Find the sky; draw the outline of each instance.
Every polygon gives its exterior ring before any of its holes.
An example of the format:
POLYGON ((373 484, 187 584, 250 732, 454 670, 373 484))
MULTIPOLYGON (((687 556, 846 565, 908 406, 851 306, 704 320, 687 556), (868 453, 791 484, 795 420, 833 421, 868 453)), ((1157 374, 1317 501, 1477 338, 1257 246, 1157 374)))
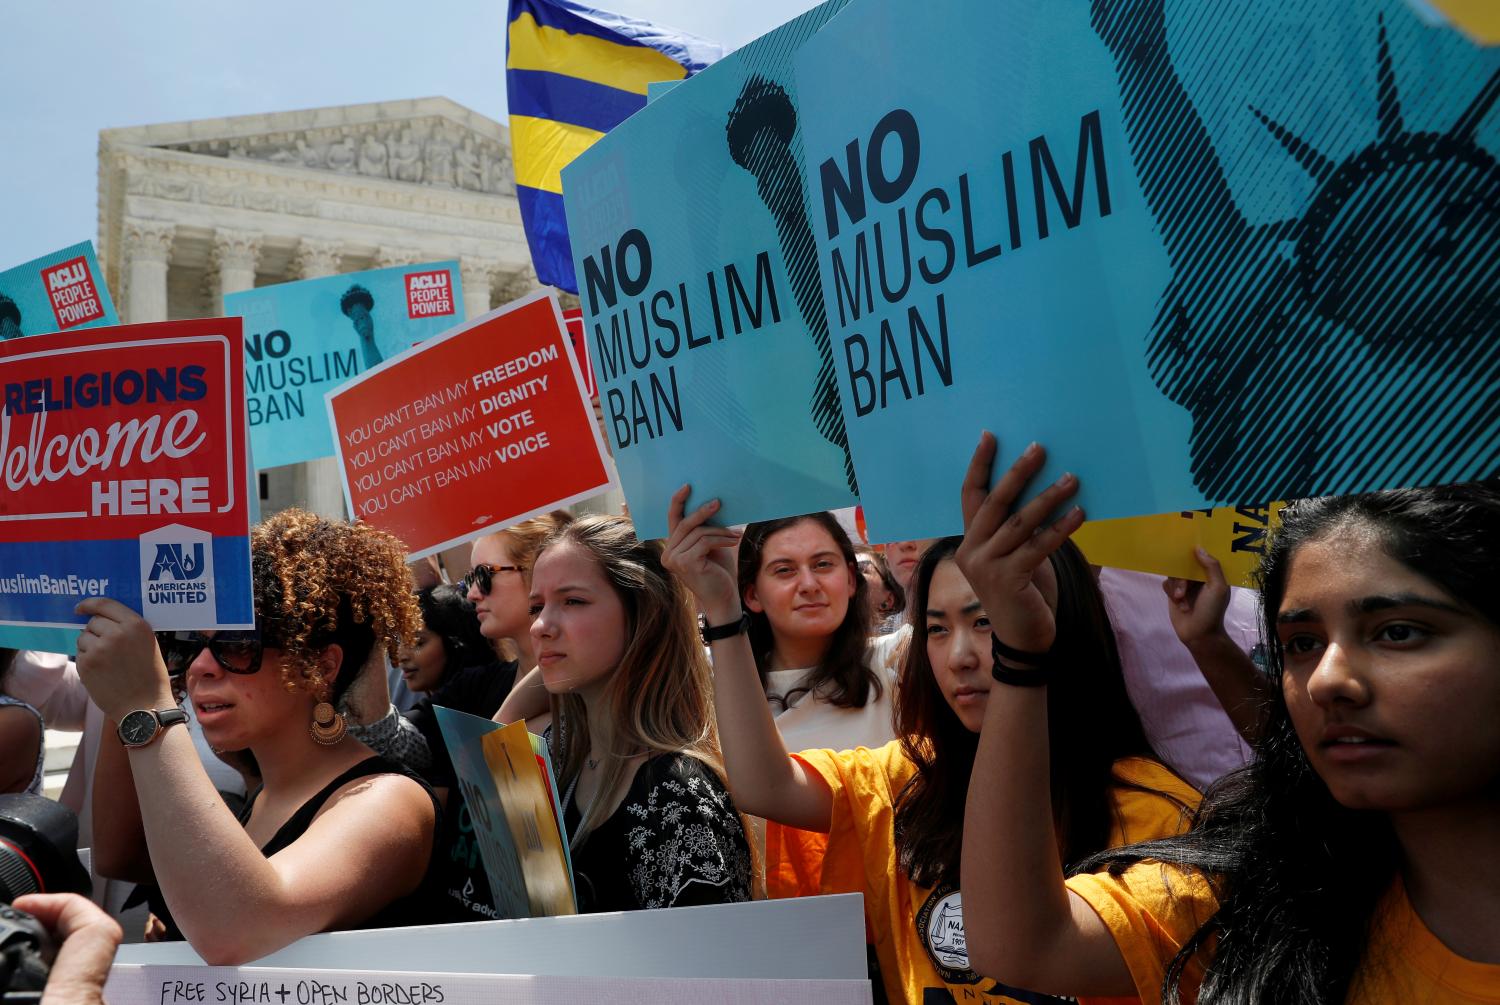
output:
MULTIPOLYGON (((0 121, 5 137, 0 156, 0 271, 83 239, 97 240, 97 146, 99 129, 441 95, 504 123, 504 50, 505 0, 260 0, 245 5, 198 0, 86 0, 76 3, 0 0, 5 26, 5 57, 0 60, 0 121)), ((738 47, 811 7, 816 0, 596 0, 593 4, 738 47)))

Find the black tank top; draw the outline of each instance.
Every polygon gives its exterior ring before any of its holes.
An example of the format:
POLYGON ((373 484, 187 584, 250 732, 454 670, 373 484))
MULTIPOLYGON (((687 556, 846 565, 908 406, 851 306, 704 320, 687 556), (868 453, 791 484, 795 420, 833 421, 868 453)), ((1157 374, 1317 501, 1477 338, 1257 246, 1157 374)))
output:
MULTIPOLYGON (((435 875, 439 835, 442 829, 442 810, 430 786, 395 763, 377 755, 372 755, 343 772, 297 809, 260 850, 267 858, 288 847, 304 834, 332 795, 345 785, 360 778, 383 774, 397 774, 410 778, 421 786, 432 803, 435 815, 432 854, 422 881, 414 891, 392 902, 372 916, 352 927, 359 929, 368 929, 432 924, 439 920, 440 892, 435 875)), ((184 938, 158 888, 152 887, 146 891, 145 899, 166 927, 165 941, 180 941, 184 938)), ((256 789, 246 801, 237 818, 243 827, 247 822, 260 791, 256 789)))

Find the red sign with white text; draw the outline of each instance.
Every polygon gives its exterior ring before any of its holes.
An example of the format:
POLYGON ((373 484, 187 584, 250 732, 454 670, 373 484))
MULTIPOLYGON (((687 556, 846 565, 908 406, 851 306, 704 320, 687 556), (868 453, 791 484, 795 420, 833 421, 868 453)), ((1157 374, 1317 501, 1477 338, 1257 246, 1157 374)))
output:
POLYGON ((585 331, 585 323, 581 308, 572 308, 562 312, 568 335, 584 377, 586 392, 592 401, 598 402, 598 394, 595 376, 591 364, 591 357, 585 331))
POLYGON ((602 441, 553 296, 539 293, 433 338, 371 370, 326 396, 349 506, 352 514, 403 539, 412 558, 430 554, 531 516, 599 494, 613 485, 602 441))
POLYGON ((104 317, 105 311, 85 257, 81 256, 43 270, 42 277, 59 329, 63 330, 104 317))
POLYGON ((405 281, 409 318, 414 319, 451 315, 456 312, 450 275, 447 270, 408 273, 405 277, 405 281))
POLYGON ((0 573, 0 621, 62 625, 72 623, 71 608, 83 596, 110 595, 141 611, 158 628, 248 627, 253 624, 249 585, 249 527, 242 321, 231 318, 88 329, 0 343, 0 573))

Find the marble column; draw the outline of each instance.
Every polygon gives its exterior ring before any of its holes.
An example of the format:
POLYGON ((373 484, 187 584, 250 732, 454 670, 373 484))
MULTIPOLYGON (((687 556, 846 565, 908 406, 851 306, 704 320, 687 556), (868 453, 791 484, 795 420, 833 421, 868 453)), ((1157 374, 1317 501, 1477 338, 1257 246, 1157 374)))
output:
POLYGON ((124 252, 127 265, 126 288, 126 320, 130 323, 167 321, 167 268, 176 227, 172 224, 157 221, 126 219, 124 223, 124 252))
POLYGON ((443 257, 441 256, 425 256, 421 252, 408 248, 381 246, 377 250, 373 260, 374 268, 385 268, 410 265, 443 257))
POLYGON ((338 241, 309 239, 305 238, 300 240, 291 264, 291 273, 293 277, 300 279, 320 278, 337 274, 341 271, 340 267, 343 244, 338 241))
POLYGON ((221 228, 214 231, 210 260, 211 269, 218 277, 212 281, 213 307, 214 316, 223 316, 223 295, 254 288, 262 237, 259 232, 221 228))
POLYGON ((488 312, 491 308, 493 279, 500 266, 496 261, 465 256, 460 260, 460 275, 466 320, 472 320, 488 312))
POLYGON ((541 288, 535 273, 529 264, 517 270, 499 273, 493 295, 496 302, 501 306, 541 288))

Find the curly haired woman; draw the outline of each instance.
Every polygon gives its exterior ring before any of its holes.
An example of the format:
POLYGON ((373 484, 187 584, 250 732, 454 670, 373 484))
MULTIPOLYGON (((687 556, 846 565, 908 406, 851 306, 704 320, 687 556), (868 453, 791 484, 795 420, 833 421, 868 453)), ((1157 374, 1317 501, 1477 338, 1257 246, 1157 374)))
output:
POLYGON ((140 616, 114 600, 93 597, 77 607, 90 618, 78 641, 78 670, 92 697, 118 729, 118 739, 106 736, 95 787, 95 860, 102 873, 135 879, 148 857, 169 918, 209 964, 238 964, 266 955, 306 935, 327 930, 421 923, 429 919, 424 881, 430 873, 438 810, 430 789, 349 737, 333 704, 363 670, 377 644, 390 656, 414 637, 421 622, 398 540, 368 526, 329 521, 303 511, 289 509, 255 527, 251 536, 258 630, 249 632, 164 633, 158 637, 140 616), (251 752, 264 782, 237 819, 215 792, 185 730, 170 728, 183 717, 174 697, 184 688, 205 736, 215 749, 251 752))

